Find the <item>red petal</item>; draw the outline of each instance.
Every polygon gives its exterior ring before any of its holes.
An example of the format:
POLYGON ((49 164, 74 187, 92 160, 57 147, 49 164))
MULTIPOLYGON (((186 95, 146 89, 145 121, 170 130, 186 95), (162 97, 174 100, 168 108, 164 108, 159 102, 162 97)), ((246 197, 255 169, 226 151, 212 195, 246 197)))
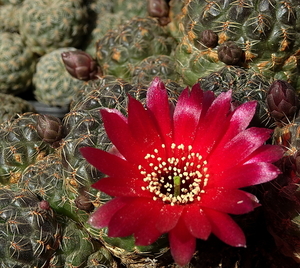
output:
POLYGON ((201 206, 207 207, 221 212, 233 214, 242 214, 247 213, 253 210, 257 207, 258 201, 256 197, 252 195, 241 190, 232 189, 216 188, 208 189, 201 197, 201 206))
POLYGON ((246 241, 245 236, 242 230, 232 219, 229 215, 209 209, 205 208, 204 211, 208 217, 212 225, 212 232, 221 240, 227 244, 232 246, 239 247, 245 247, 246 245, 246 241))
POLYGON ((200 117, 201 113, 202 106, 203 92, 200 88, 199 84, 196 84, 191 91, 187 88, 182 92, 178 99, 177 105, 176 105, 173 118, 174 122, 174 140, 175 144, 191 145, 194 138, 200 117))
POLYGON ((116 147, 121 154, 129 161, 133 163, 139 163, 143 159, 146 154, 143 147, 137 141, 132 135, 128 125, 127 120, 120 112, 114 109, 101 109, 101 113, 106 132, 108 136, 112 142, 116 147))
POLYGON ((162 202, 153 202, 150 207, 147 208, 147 217, 145 217, 145 221, 140 225, 138 229, 134 231, 135 243, 137 245, 145 246, 149 245, 153 243, 160 237, 162 233, 157 230, 156 226, 157 216, 162 206, 162 202))
POLYGON ((196 245, 196 240, 194 236, 192 236, 185 225, 184 221, 181 218, 178 223, 174 229, 170 231, 169 236, 170 248, 172 256, 175 261, 179 266, 183 266, 189 263, 195 251, 196 245))
POLYGON ((229 115, 230 111, 231 95, 231 91, 220 94, 214 101, 208 110, 206 114, 200 121, 199 128, 198 128, 194 143, 192 144, 195 151, 199 152, 205 158, 208 153, 212 150, 214 146, 221 138, 228 127, 230 118, 229 115))
POLYGON ((233 189, 241 188, 266 182, 276 178, 281 172, 277 167, 269 163, 263 163, 253 163, 237 166, 227 170, 222 173, 218 173, 210 174, 209 181, 207 187, 211 188, 216 187, 221 187, 233 189))
POLYGON ((84 147, 79 149, 84 158, 92 165, 105 174, 114 177, 122 177, 125 175, 128 177, 132 177, 134 178, 140 176, 139 171, 130 163, 122 158, 99 149, 91 147, 84 147))
POLYGON ((157 128, 160 132, 161 137, 165 140, 163 142, 166 146, 168 148, 172 142, 172 135, 173 137, 172 128, 172 120, 170 108, 168 98, 168 94, 163 83, 160 79, 156 77, 152 82, 147 92, 146 106, 147 106, 149 112, 157 124, 157 128))
POLYGON ((152 244, 162 235, 157 229, 155 226, 155 222, 154 220, 152 221, 149 220, 149 221, 144 222, 140 229, 136 230, 134 234, 135 240, 135 244, 141 246, 147 246, 152 244))
POLYGON ((113 215, 119 210, 126 205, 129 199, 128 198, 124 198, 120 197, 122 198, 115 198, 109 201, 105 204, 100 207, 90 216, 89 220, 89 224, 94 227, 99 229, 108 226, 109 223, 113 215))
POLYGON ((161 147, 162 142, 158 132, 156 128, 155 124, 149 114, 144 108, 141 102, 138 101, 129 96, 128 111, 128 124, 132 135, 144 149, 148 151, 152 151, 156 148, 161 147))
POLYGON ((265 162, 269 163, 273 163, 282 158, 284 153, 284 149, 282 147, 274 145, 262 145, 262 146, 253 152, 247 159, 245 163, 265 162))
POLYGON ((207 239, 211 232, 211 225, 205 214, 201 208, 200 208, 196 205, 192 205, 187 208, 183 217, 187 228, 190 232, 192 236, 205 240, 207 239))
POLYGON ((207 112, 207 111, 212 104, 213 102, 216 98, 216 97, 213 91, 207 90, 209 91, 204 91, 203 94, 203 99, 202 110, 201 117, 205 116, 207 112))
POLYGON ((144 198, 132 198, 128 200, 127 204, 115 213, 109 222, 108 229, 108 235, 112 237, 123 237, 128 236, 132 234, 137 230, 138 230, 147 217, 148 211, 154 201, 150 199, 144 198))
POLYGON ((183 206, 179 205, 173 205, 175 206, 168 205, 164 205, 158 215, 158 217, 156 225, 157 229, 162 233, 166 233, 168 232, 175 227, 180 217, 183 210, 183 206))
POLYGON ((111 196, 137 197, 143 197, 152 198, 153 194, 146 190, 142 190, 142 186, 147 186, 145 182, 141 179, 137 178, 124 177, 127 175, 125 174, 124 173, 123 177, 106 177, 101 179, 97 182, 92 185, 92 187, 97 189, 111 196))
POLYGON ((257 149, 271 136, 272 130, 263 128, 257 128, 253 127, 245 130, 241 132, 231 140, 229 140, 225 146, 218 146, 210 156, 208 160, 209 164, 209 169, 213 170, 217 169, 224 170, 231 167, 243 162, 249 155, 257 149))
POLYGON ((252 102, 247 102, 242 104, 235 109, 230 120, 230 124, 226 132, 224 132, 222 139, 218 145, 218 147, 223 147, 229 141, 235 137, 240 132, 245 130, 251 121, 255 113, 257 104, 255 101, 250 101, 252 102))

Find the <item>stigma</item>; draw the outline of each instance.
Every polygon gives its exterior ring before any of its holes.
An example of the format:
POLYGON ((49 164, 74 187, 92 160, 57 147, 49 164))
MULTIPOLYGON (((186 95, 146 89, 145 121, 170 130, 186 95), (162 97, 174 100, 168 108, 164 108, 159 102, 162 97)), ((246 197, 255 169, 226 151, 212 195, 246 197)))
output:
POLYGON ((161 147, 153 150, 153 153, 149 153, 144 157, 145 161, 145 165, 139 165, 138 168, 146 184, 141 189, 153 193, 153 200, 161 200, 165 203, 172 205, 179 204, 186 204, 201 200, 201 194, 205 193, 205 188, 208 182, 209 175, 207 165, 207 161, 203 159, 199 153, 193 151, 192 145, 186 146, 182 144, 177 145, 172 143, 168 157, 161 157, 166 155, 166 147, 163 143, 161 147))

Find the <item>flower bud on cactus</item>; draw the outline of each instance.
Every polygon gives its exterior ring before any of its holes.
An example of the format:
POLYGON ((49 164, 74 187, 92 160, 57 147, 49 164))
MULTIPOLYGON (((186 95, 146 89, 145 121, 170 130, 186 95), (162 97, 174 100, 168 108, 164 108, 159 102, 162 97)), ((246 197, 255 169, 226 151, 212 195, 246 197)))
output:
POLYGON ((80 80, 86 81, 91 80, 97 79, 99 78, 97 77, 102 75, 102 71, 100 67, 96 62, 89 54, 85 52, 80 50, 75 50, 77 51, 69 51, 61 53, 62 59, 65 65, 66 70, 74 77, 80 80))
POLYGON ((164 0, 148 0, 148 4, 147 9, 148 7, 148 12, 149 16, 158 18, 159 21, 162 26, 166 25, 170 22, 169 15, 169 7, 166 1, 164 0))
POLYGON ((39 136, 46 142, 50 144, 54 147, 58 147, 58 141, 61 140, 62 136, 62 124, 60 119, 53 116, 47 115, 39 115, 37 127, 37 131, 39 136))
POLYGON ((268 111, 269 109, 270 114, 274 119, 274 120, 278 122, 282 122, 286 123, 295 116, 298 109, 299 103, 297 95, 294 88, 290 84, 285 81, 281 80, 276 80, 270 85, 266 101, 267 101, 268 111))
POLYGON ((235 42, 231 41, 225 41, 218 49, 218 56, 219 60, 223 62, 228 65, 237 65, 242 61, 244 53, 243 52, 243 51, 235 42))
POLYGON ((88 196, 84 195, 80 195, 75 199, 75 203, 76 207, 87 212, 89 212, 93 211, 94 207, 94 206, 88 196))
POLYGON ((213 48, 217 46, 218 44, 218 35, 214 32, 211 30, 205 30, 201 32, 200 37, 200 41, 201 45, 206 47, 209 48, 213 48))

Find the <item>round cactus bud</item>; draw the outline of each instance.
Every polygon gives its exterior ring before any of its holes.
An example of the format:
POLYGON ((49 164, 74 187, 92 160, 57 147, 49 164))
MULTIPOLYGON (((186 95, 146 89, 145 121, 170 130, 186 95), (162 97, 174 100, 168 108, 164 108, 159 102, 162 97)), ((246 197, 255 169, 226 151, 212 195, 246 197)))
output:
POLYGON ((219 60, 223 62, 228 65, 236 65, 240 62, 241 62, 243 55, 243 51, 235 42, 231 41, 225 41, 218 49, 218 56, 219 60))
POLYGON ((147 9, 148 7, 148 12, 149 16, 158 18, 159 21, 162 26, 166 25, 170 22, 169 15, 169 7, 166 1, 164 0, 148 0, 148 4, 147 9))
POLYGON ((62 124, 60 119, 53 116, 47 115, 39 115, 37 125, 37 132, 40 137, 46 142, 50 144, 54 147, 57 147, 58 143, 59 139, 60 141, 62 137, 62 124))
POLYGON ((75 200, 75 203, 76 207, 87 212, 91 212, 94 208, 94 206, 91 201, 88 197, 89 196, 87 196, 83 194, 79 195, 75 200))
POLYGON ((150 16, 155 17, 167 17, 169 12, 169 8, 166 2, 167 1, 161 0, 148 0, 148 12, 150 16))
POLYGON ((62 59, 64 63, 66 70, 74 77, 80 80, 87 81, 91 80, 98 79, 98 76, 102 76, 102 71, 100 67, 94 59, 87 53, 81 50, 77 50, 73 51, 69 51, 61 53, 62 59))
POLYGON ((287 123, 291 119, 295 116, 297 111, 299 107, 299 100, 294 88, 290 84, 285 81, 281 80, 276 80, 270 85, 268 93, 266 100, 268 109, 271 117, 273 117, 275 121, 287 123))
POLYGON ((39 205, 40 209, 45 210, 49 210, 50 209, 50 205, 48 201, 44 200, 43 200, 39 202, 39 205))
POLYGON ((211 30, 205 30, 201 32, 200 37, 199 35, 201 47, 204 46, 208 48, 213 48, 217 46, 218 44, 218 35, 214 32, 211 30))

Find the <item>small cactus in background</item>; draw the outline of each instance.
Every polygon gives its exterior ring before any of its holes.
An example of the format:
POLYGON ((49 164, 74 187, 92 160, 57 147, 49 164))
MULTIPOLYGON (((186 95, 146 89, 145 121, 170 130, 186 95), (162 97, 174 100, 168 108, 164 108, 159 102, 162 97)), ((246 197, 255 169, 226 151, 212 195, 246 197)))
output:
POLYGON ((27 101, 18 97, 8 94, 0 93, 1 106, 0 107, 0 124, 5 122, 9 120, 18 114, 22 114, 28 112, 35 112, 35 108, 27 101))
POLYGON ((1 0, 0 3, 1 4, 7 5, 8 4, 17 5, 21 4, 24 0, 1 0))
POLYGON ((59 1, 61 0, 24 0, 20 12, 20 33, 26 45, 35 53, 39 55, 43 55, 61 47, 66 47, 70 46, 77 47, 81 45, 83 41, 83 36, 85 35, 88 28, 88 13, 83 1, 73 0, 59 1))
POLYGON ((50 106, 56 106, 67 107, 70 103, 76 91, 80 89, 84 82, 70 76, 70 75, 66 69, 61 56, 61 53, 66 53, 72 51, 76 51, 76 49, 67 47, 65 48, 60 48, 42 56, 39 61, 36 67, 36 71, 33 77, 34 90, 34 94, 37 100, 42 103, 46 104, 50 106))
POLYGON ((1 31, 12 32, 18 32, 19 30, 19 20, 17 19, 19 16, 20 7, 17 5, 8 4, 6 5, 0 6, 0 29, 1 31))
POLYGON ((25 45, 22 38, 18 33, 2 32, 0 30, 0 93, 10 94, 15 95, 22 92, 26 91, 32 83, 32 77, 34 73, 37 59, 33 53, 30 48, 25 45))

